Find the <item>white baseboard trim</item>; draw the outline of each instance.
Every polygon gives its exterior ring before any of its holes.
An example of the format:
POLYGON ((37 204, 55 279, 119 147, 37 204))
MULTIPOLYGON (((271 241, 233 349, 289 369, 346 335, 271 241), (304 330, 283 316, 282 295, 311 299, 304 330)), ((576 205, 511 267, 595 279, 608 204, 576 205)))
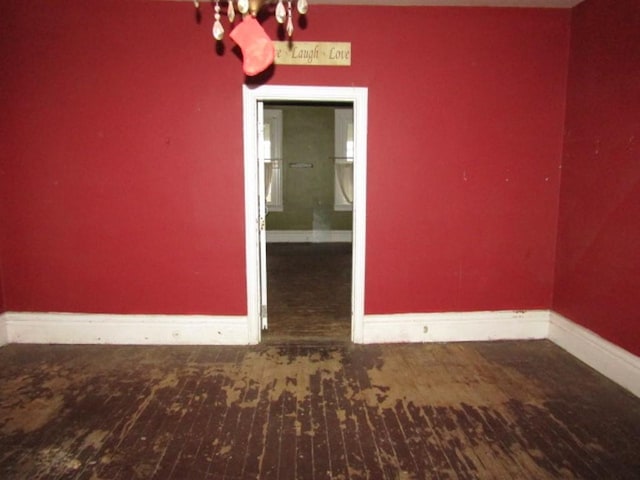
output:
POLYGON ((598 335, 555 312, 551 312, 548 338, 562 348, 603 375, 627 389, 640 398, 640 358, 608 341, 598 335))
POLYGON ((542 339, 548 336, 549 310, 532 310, 530 311, 494 311, 403 314, 381 315, 365 315, 363 331, 364 343, 444 342, 461 341, 479 341, 517 339, 542 339))
POLYGON ((344 230, 267 230, 266 243, 334 243, 332 242, 348 243, 352 243, 352 231, 344 230))
POLYGON ((6 318, 6 314, 2 313, 1 315, 0 313, 0 346, 2 346, 8 343, 7 334, 6 318))
POLYGON ((8 312, 4 314, 6 327, 6 343, 84 344, 176 345, 245 345, 249 343, 248 322, 246 316, 169 315, 129 315, 107 314, 53 313, 36 313, 8 312))

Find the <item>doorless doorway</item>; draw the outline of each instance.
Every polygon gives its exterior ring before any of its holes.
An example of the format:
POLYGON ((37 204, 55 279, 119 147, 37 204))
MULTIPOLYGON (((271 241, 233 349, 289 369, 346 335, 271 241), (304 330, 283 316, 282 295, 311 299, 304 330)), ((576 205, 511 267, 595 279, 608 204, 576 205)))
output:
POLYGON ((264 131, 264 103, 283 102, 328 103, 344 103, 353 105, 353 205, 351 307, 351 340, 357 343, 363 343, 365 240, 366 214, 366 187, 367 89, 355 87, 311 87, 289 86, 263 86, 255 88, 243 87, 243 106, 246 244, 248 343, 260 343, 262 329, 267 327, 268 313, 266 287, 266 232, 265 223, 266 211, 264 186, 265 182, 264 155, 261 148, 264 131))

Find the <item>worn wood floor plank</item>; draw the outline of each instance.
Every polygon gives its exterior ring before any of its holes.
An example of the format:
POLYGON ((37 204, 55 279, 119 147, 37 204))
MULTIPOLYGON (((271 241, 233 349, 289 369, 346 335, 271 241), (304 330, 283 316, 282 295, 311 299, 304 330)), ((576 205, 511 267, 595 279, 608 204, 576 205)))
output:
POLYGON ((219 401, 216 394, 218 392, 222 393, 226 378, 220 374, 216 374, 211 365, 215 365, 221 351, 218 351, 213 358, 202 358, 198 360, 203 364, 201 388, 199 392, 203 402, 198 417, 194 419, 189 437, 185 444, 182 455, 177 459, 172 468, 171 477, 178 479, 186 471, 193 472, 194 477, 201 478, 206 478, 210 463, 210 458, 207 453, 213 440, 210 436, 210 432, 214 432, 219 418, 215 411, 219 401))
POLYGON ((294 394, 286 390, 283 394, 282 427, 280 439, 280 453, 278 469, 278 476, 279 480, 292 480, 296 478, 298 473, 296 468, 297 446, 298 436, 296 432, 297 412, 297 400, 294 394))
POLYGON ((323 404, 321 371, 317 371, 310 377, 311 411, 311 425, 312 447, 314 475, 314 479, 319 480, 330 479, 331 467, 331 458, 329 452, 329 447, 328 436, 323 404))
MULTIPOLYGON (((242 361, 243 353, 236 348, 229 347, 224 349, 218 360, 217 364, 212 369, 216 376, 220 376, 219 389, 212 391, 214 400, 212 407, 212 421, 207 432, 202 432, 207 438, 203 451, 203 461, 207 463, 206 478, 213 478, 218 479, 223 476, 228 459, 228 454, 234 447, 228 443, 229 427, 232 423, 228 407, 234 403, 236 393, 234 388, 238 380, 237 376, 230 374, 237 372, 238 363, 242 361)), ((183 472, 177 472, 174 476, 178 477, 183 472)))
POLYGON ((346 461, 348 471, 347 478, 365 478, 367 473, 357 420, 352 403, 349 399, 354 395, 353 386, 353 382, 348 379, 346 370, 343 363, 343 367, 340 371, 336 372, 336 380, 334 384, 333 394, 338 416, 340 417, 340 425, 343 444, 345 449, 346 461))
POLYGON ((284 399, 282 395, 275 399, 270 401, 270 405, 269 414, 267 422, 267 431, 264 440, 264 454, 263 463, 260 470, 260 477, 266 480, 279 479, 280 457, 282 445, 281 440, 281 436, 283 424, 283 417, 284 399))
POLYGON ((348 468, 346 449, 344 442, 342 426, 345 418, 341 416, 339 410, 335 397, 334 378, 327 376, 327 378, 323 378, 322 383, 324 417, 326 425, 330 459, 331 459, 331 471, 333 476, 339 478, 345 478, 349 475, 348 468))
POLYGON ((299 435, 297 443, 297 454, 295 468, 300 478, 311 479, 315 479, 313 474, 315 470, 313 454, 313 429, 311 407, 311 399, 308 397, 298 401, 297 417, 299 424, 299 435))
POLYGON ((269 389, 263 388, 259 392, 252 417, 250 431, 247 440, 247 451, 241 475, 244 478, 252 478, 259 479, 264 457, 265 441, 269 424, 270 394, 269 389))
POLYGON ((405 407, 409 413, 411 421, 422 434, 419 438, 419 442, 425 454, 424 458, 425 466, 425 470, 434 478, 445 480, 457 479, 458 476, 452 467, 446 455, 441 441, 433 427, 424 413, 421 407, 415 405, 410 401, 405 407))

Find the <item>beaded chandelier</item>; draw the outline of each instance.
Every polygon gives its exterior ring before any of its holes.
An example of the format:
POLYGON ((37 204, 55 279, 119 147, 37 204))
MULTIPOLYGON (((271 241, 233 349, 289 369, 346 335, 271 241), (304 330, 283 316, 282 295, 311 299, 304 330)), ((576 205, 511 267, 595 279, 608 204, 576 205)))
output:
MULTIPOLYGON (((275 13, 275 17, 278 23, 282 24, 286 24, 285 29, 289 37, 293 36, 294 25, 293 27, 292 13, 294 0, 287 0, 286 2, 282 0, 214 0, 214 22, 212 30, 213 37, 218 41, 223 39, 225 31, 221 21, 221 17, 222 5, 226 5, 226 15, 230 24, 233 24, 236 16, 236 10, 244 16, 248 13, 255 18, 259 11, 264 7, 276 3, 275 13)), ((308 0, 295 0, 296 8, 299 14, 303 15, 307 13, 308 9, 308 0)), ((197 9, 199 5, 199 0, 194 0, 197 9)))

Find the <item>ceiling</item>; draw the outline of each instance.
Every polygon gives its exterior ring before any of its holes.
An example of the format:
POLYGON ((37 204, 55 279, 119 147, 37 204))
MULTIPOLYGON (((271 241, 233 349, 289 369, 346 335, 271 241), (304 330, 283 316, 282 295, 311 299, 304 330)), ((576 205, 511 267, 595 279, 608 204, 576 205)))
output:
MULTIPOLYGON (((482 7, 486 6, 497 7, 550 8, 571 8, 584 0, 309 0, 310 5, 374 5, 397 6, 450 6, 473 7, 482 7)), ((180 1, 194 1, 192 0, 177 0, 180 1)))
POLYGON ((310 0, 310 4, 368 5, 407 6, 482 6, 505 7, 529 7, 552 8, 571 8, 584 0, 394 0, 310 0))

